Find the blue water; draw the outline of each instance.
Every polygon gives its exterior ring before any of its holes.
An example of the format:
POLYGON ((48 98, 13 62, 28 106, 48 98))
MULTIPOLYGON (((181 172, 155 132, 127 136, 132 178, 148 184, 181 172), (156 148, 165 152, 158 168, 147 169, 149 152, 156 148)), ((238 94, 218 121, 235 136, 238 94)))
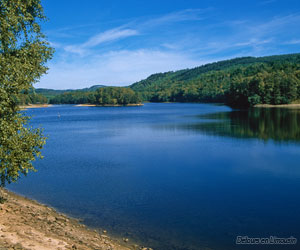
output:
POLYGON ((249 111, 233 111, 225 106, 202 104, 146 104, 142 107, 87 107, 59 106, 28 110, 27 113, 33 116, 32 123, 33 127, 42 126, 48 138, 43 154, 45 158, 34 163, 38 171, 20 179, 18 183, 10 185, 9 189, 52 206, 60 211, 82 219, 87 225, 108 230, 109 233, 135 241, 158 250, 181 249, 214 249, 218 250, 245 249, 299 249, 299 243, 295 246, 242 246, 234 244, 237 236, 261 237, 275 236, 280 237, 294 236, 300 240, 300 163, 300 110, 256 109, 249 111))

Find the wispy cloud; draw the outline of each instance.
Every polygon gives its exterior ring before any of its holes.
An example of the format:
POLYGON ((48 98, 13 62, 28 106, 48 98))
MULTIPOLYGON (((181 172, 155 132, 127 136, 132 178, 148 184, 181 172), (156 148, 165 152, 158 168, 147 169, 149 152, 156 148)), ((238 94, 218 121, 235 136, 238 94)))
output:
POLYGON ((136 30, 128 29, 123 29, 123 30, 116 28, 118 29, 112 29, 96 35, 90 38, 88 41, 81 45, 82 47, 87 48, 93 47, 106 42, 109 42, 123 38, 138 35, 138 33, 136 30))
POLYGON ((300 22, 300 13, 295 13, 297 14, 293 14, 284 16, 278 16, 266 22, 264 22, 260 24, 256 24, 254 23, 249 30, 250 31, 254 34, 262 36, 262 35, 266 35, 282 33, 283 31, 288 32, 290 32, 290 28, 289 30, 282 30, 284 29, 288 26, 298 26, 300 22))
POLYGON ((285 42, 285 44, 292 45, 296 45, 300 44, 300 39, 295 39, 285 42))
POLYGON ((260 56, 270 53, 280 53, 279 48, 281 44, 298 44, 299 40, 290 38, 293 37, 298 36, 298 28, 300 24, 300 13, 295 13, 284 16, 278 16, 259 22, 245 19, 241 20, 234 20, 216 24, 216 25, 210 29, 223 29, 227 31, 229 35, 227 36, 223 34, 219 37, 215 35, 212 40, 210 40, 203 42, 198 42, 198 50, 202 52, 205 55, 224 52, 231 53, 232 57, 237 56, 243 56, 247 55, 260 56))
POLYGON ((131 29, 124 29, 117 28, 109 30, 95 35, 90 38, 85 42, 81 44, 75 45, 69 45, 64 47, 65 51, 73 53, 76 53, 80 55, 84 55, 87 51, 87 49, 97 46, 104 43, 115 41, 132 36, 134 36, 138 35, 138 31, 131 29))
POLYGON ((249 41, 243 42, 239 42, 235 44, 231 45, 234 46, 240 47, 245 46, 256 46, 270 43, 271 41, 272 43, 272 39, 261 40, 254 38, 250 39, 249 41))
MULTIPOLYGON (((77 44, 71 44, 61 45, 63 44, 52 42, 53 46, 57 48, 62 48, 67 53, 76 54, 82 57, 86 56, 90 56, 93 52, 92 48, 108 43, 116 42, 122 39, 129 38, 127 37, 137 36, 144 32, 148 33, 148 30, 155 29, 155 27, 186 21, 199 21, 204 19, 204 14, 210 11, 209 7, 208 9, 187 9, 180 11, 170 13, 157 17, 152 17, 147 20, 137 20, 126 23, 119 27, 108 30, 97 34, 92 36, 85 41, 81 43, 77 44)), ((58 33, 63 33, 62 36, 66 37, 70 37, 74 36, 74 32, 75 28, 69 27, 64 28, 60 28, 58 33), (68 32, 72 32, 73 35, 68 35, 68 32)), ((165 43, 165 48, 169 47, 169 49, 174 48, 175 50, 175 46, 167 43, 165 43)), ((76 28, 89 27, 89 25, 83 25, 76 28)), ((51 35, 51 30, 47 32, 51 35)))
POLYGON ((56 42, 48 41, 51 47, 59 48, 63 47, 62 46, 60 43, 56 42))
POLYGON ((142 26, 156 26, 160 25, 173 23, 187 21, 197 21, 205 19, 204 14, 212 9, 208 8, 206 9, 187 9, 180 11, 170 13, 159 17, 155 17, 143 23, 142 26))
POLYGON ((267 0, 259 2, 259 5, 266 5, 271 4, 277 2, 277 0, 267 0))

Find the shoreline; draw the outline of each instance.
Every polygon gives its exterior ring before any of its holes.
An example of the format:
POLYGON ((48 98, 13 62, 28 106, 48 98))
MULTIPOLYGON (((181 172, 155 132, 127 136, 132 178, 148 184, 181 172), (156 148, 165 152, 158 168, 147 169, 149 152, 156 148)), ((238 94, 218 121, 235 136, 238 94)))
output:
POLYGON ((133 106, 131 107, 140 106, 144 106, 144 104, 142 103, 138 103, 140 104, 128 104, 124 105, 118 104, 106 104, 102 105, 92 104, 78 104, 74 106, 78 107, 124 107, 133 106))
POLYGON ((32 108, 44 108, 54 106, 51 104, 29 104, 27 105, 20 105, 19 108, 23 110, 25 109, 32 108))
MULTIPOLYGON (((101 105, 95 104, 74 104, 75 107, 131 107, 144 106, 144 103, 139 103, 137 104, 126 104, 128 105, 114 104, 116 105, 110 104, 101 105)), ((291 104, 276 104, 278 105, 270 104, 257 104, 252 107, 255 108, 300 108, 300 103, 293 103, 291 104)), ((31 104, 27 105, 21 105, 18 107, 22 110, 24 110, 34 108, 44 108, 51 107, 54 105, 52 104, 31 104)), ((229 106, 223 103, 208 103, 211 104, 215 104, 219 105, 219 104, 227 106, 229 106)), ((158 102, 161 103, 167 103, 165 104, 172 103, 179 103, 177 102, 158 102)), ((194 104, 208 104, 206 103, 198 103, 198 102, 194 104)))
POLYGON ((0 192, 6 201, 2 204, 0 202, 0 249, 39 250, 63 250, 72 249, 93 250, 97 249, 134 250, 149 250, 151 248, 141 247, 127 239, 119 239, 108 236, 106 231, 93 230, 80 223, 79 220, 58 212, 52 208, 35 201, 14 193, 5 189, 1 189, 0 192))
POLYGON ((259 108, 300 108, 300 104, 280 104, 276 105, 268 104, 257 104, 252 107, 259 108))

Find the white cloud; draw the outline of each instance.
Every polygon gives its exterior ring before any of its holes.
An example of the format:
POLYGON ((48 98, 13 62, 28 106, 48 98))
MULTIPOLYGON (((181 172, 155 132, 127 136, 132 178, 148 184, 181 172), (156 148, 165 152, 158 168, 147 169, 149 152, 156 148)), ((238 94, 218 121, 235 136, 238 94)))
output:
POLYGON ((285 16, 275 17, 269 21, 258 24, 253 23, 249 25, 249 27, 246 26, 251 33, 255 35, 260 37, 265 36, 276 34, 287 35, 290 30, 291 29, 286 29, 295 26, 295 28, 298 28, 300 23, 300 15, 298 14, 292 14, 294 15, 289 15, 285 16))
POLYGON ((173 53, 156 50, 149 50, 144 49, 140 50, 128 51, 130 50, 113 51, 102 55, 93 57, 90 61, 84 63, 80 60, 69 63, 58 63, 50 66, 49 74, 43 77, 36 87, 49 87, 58 89, 79 88, 90 86, 96 84, 115 85, 124 86, 145 78, 154 73, 180 69, 198 66, 206 62, 205 61, 195 60, 184 54, 178 53, 173 53))
POLYGON ((56 42, 48 41, 50 46, 54 48, 59 48, 63 46, 61 44, 56 42))
POLYGON ((271 4, 277 2, 277 0, 266 0, 261 2, 260 1, 259 5, 266 5, 271 4))
POLYGON ((81 56, 84 56, 88 54, 88 50, 85 48, 79 45, 69 45, 64 47, 65 52, 67 52, 77 54, 81 56))
POLYGON ((164 43, 160 46, 162 46, 168 49, 172 50, 176 50, 180 48, 180 47, 177 42, 176 44, 174 43, 164 43))
POLYGON ((118 29, 112 29, 96 35, 92 37, 86 42, 83 45, 82 43, 82 47, 87 48, 93 47, 105 42, 108 42, 128 37, 137 35, 139 33, 135 30, 129 29, 125 29, 121 30, 117 28, 118 29))
POLYGON ((298 39, 290 39, 297 35, 298 27, 300 24, 300 14, 298 13, 284 16, 277 16, 263 22, 255 22, 252 20, 240 20, 226 21, 212 26, 211 29, 216 28, 222 28, 229 31, 227 35, 211 37, 205 41, 198 41, 199 46, 194 47, 200 52, 202 56, 231 51, 231 57, 240 56, 263 56, 271 53, 275 54, 281 53, 279 46, 283 44, 298 44, 298 39))
POLYGON ((155 26, 164 24, 168 23, 172 23, 186 21, 204 20, 203 14, 209 10, 211 9, 186 9, 184 10, 167 14, 160 17, 154 18, 147 21, 143 23, 143 26, 147 27, 148 26, 155 26))
POLYGON ((124 29, 117 28, 109 30, 106 31, 93 36, 90 38, 85 42, 81 44, 75 45, 68 45, 63 48, 67 52, 75 53, 80 55, 83 56, 88 54, 88 49, 92 48, 101 44, 118 40, 124 38, 138 35, 138 31, 131 29, 124 29))
POLYGON ((295 39, 285 42, 285 44, 292 45, 296 45, 300 44, 300 39, 295 39))
POLYGON ((260 39, 253 38, 248 41, 244 42, 239 42, 235 44, 231 45, 234 46, 235 48, 235 46, 239 47, 239 46, 243 47, 241 46, 256 46, 269 43, 272 42, 272 39, 258 40, 260 39))

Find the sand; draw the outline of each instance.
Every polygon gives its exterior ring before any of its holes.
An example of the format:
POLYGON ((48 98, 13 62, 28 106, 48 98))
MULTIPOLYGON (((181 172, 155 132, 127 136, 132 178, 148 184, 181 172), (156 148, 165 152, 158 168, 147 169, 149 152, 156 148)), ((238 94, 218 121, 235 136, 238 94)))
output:
POLYGON ((23 105, 19 106, 21 110, 22 109, 35 108, 41 108, 50 107, 53 105, 49 104, 30 104, 26 105, 23 105))
POLYGON ((2 190, 3 196, 7 200, 2 204, 0 204, 0 250, 24 249, 37 250, 56 250, 77 249, 88 250, 113 249, 117 250, 140 249, 146 250, 151 248, 141 247, 135 244, 128 239, 113 239, 107 235, 106 231, 100 232, 87 228, 76 219, 70 218, 63 214, 57 212, 53 209, 37 202, 15 194, 6 190, 2 190))

